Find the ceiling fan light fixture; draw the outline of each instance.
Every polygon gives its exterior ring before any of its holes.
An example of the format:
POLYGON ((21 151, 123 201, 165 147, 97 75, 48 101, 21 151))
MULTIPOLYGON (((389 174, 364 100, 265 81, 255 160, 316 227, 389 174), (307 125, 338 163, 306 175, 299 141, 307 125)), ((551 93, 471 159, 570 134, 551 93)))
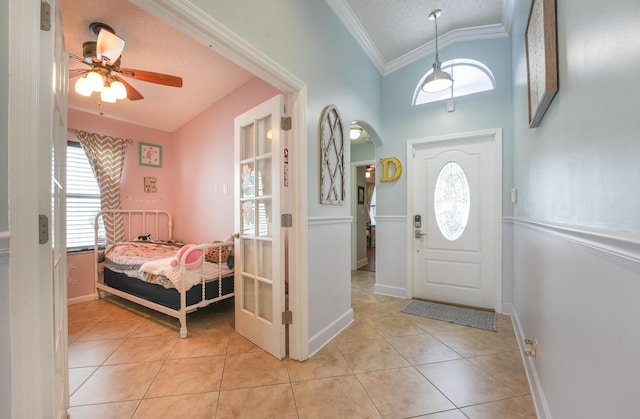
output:
POLYGON ((95 92, 99 92, 103 90, 104 86, 104 82, 103 78, 101 74, 95 71, 90 71, 86 76, 87 84, 91 90, 95 92))
POLYGON ((114 103, 116 102, 116 98, 115 93, 114 93, 112 88, 108 86, 105 86, 101 92, 100 94, 102 102, 110 103, 114 103))
POLYGON ((88 97, 89 96, 93 93, 93 91, 88 84, 86 78, 82 77, 76 81, 74 89, 76 93, 80 94, 80 95, 88 97))
POLYGON ((112 66, 114 65, 124 50, 125 45, 125 41, 114 33, 104 28, 99 30, 96 54, 98 61, 105 60, 107 65, 112 66))
POLYGON ((117 80, 110 83, 110 87, 113 92, 116 99, 126 99, 127 97, 127 92, 125 87, 123 83, 117 80))
POLYGON ((428 19, 434 21, 435 25, 435 61, 433 64, 433 71, 425 80, 422 86, 422 90, 429 93, 438 92, 446 89, 452 86, 453 80, 450 74, 441 69, 441 63, 439 59, 438 44, 437 18, 441 15, 442 11, 440 9, 436 9, 429 14, 428 19))

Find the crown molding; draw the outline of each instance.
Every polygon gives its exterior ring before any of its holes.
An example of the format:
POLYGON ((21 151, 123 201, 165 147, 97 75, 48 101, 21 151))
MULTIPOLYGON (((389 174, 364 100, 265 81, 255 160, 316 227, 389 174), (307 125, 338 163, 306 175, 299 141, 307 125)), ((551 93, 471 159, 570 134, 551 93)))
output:
POLYGON ((179 29, 208 46, 221 55, 270 84, 285 92, 298 91, 306 86, 299 78, 276 62, 211 16, 204 12, 189 0, 129 0, 133 3, 173 26, 179 29))
MULTIPOLYGON (((500 38, 509 36, 503 24, 488 25, 470 28, 458 29, 447 33, 438 37, 440 52, 444 48, 460 42, 500 38)), ((407 53, 402 56, 387 63, 383 72, 383 76, 390 74, 404 67, 428 56, 435 54, 435 40, 428 43, 407 53)))
MULTIPOLYGON (((432 41, 401 56, 388 62, 387 63, 357 18, 346 0, 325 0, 332 10, 354 38, 373 64, 384 77, 406 66, 435 53, 435 41, 432 41)), ((514 4, 515 0, 503 0, 502 16, 501 23, 497 24, 455 30, 439 37, 439 47, 444 48, 455 43, 476 40, 500 38, 509 36, 513 15, 514 4)))
POLYGON ((504 28, 507 34, 511 34, 514 12, 515 6, 515 0, 503 0, 502 12, 501 21, 504 28))

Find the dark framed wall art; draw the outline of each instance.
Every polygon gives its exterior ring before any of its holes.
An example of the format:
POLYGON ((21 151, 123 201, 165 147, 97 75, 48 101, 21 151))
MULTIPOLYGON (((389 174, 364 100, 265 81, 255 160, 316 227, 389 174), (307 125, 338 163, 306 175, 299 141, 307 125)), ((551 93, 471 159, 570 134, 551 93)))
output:
POLYGON ((527 62, 529 118, 530 129, 538 126, 558 90, 558 70, 556 24, 556 0, 533 0, 525 34, 525 42, 527 62))
POLYGON ((365 189, 362 186, 358 186, 357 201, 358 204, 364 204, 365 189))

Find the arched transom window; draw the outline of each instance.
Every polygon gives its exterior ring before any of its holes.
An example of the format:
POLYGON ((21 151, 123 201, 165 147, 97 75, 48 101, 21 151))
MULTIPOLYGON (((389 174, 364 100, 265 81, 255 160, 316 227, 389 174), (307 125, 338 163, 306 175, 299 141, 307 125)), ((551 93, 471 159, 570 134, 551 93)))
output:
POLYGON ((491 90, 495 89, 495 79, 490 69, 481 62, 469 59, 455 59, 442 63, 442 70, 451 74, 454 81, 452 88, 440 92, 430 93, 424 92, 421 88, 425 80, 433 71, 433 69, 429 70, 419 81, 415 90, 413 101, 413 106, 448 99, 452 97, 458 97, 491 90))

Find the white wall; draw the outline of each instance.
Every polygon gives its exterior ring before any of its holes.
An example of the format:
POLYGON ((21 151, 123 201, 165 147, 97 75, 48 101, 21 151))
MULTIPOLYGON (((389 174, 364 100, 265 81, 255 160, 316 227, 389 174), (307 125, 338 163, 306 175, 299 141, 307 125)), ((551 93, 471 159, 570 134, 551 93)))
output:
POLYGON ((12 409, 12 394, 11 348, 10 296, 9 279, 9 236, 8 232, 0 231, 0 390, 0 417, 5 418, 10 418, 12 409))
POLYGON ((8 102, 3 98, 8 98, 9 48, 9 1, 1 1, 0 6, 0 97, 4 99, 0 100, 0 307, 2 307, 0 317, 0 417, 7 418, 11 417, 12 402, 11 395, 11 337, 9 273, 9 246, 8 219, 8 102))
POLYGON ((640 341, 638 298, 640 294, 640 259, 637 254, 640 243, 640 195, 636 192, 640 177, 640 127, 638 113, 640 106, 640 5, 637 0, 620 0, 606 4, 593 0, 565 0, 557 2, 557 22, 560 89, 538 129, 528 129, 524 31, 531 1, 516 2, 513 37, 514 123, 513 185, 519 190, 519 201, 515 209, 513 241, 513 307, 520 337, 537 338, 540 342, 540 357, 527 365, 534 381, 540 417, 621 418, 638 417, 637 405, 640 341), (630 254, 619 247, 635 249, 630 254))
POLYGON ((9 10, 8 1, 4 1, 0 3, 0 89, 0 104, 0 231, 4 231, 8 229, 8 140, 7 136, 8 132, 8 102, 3 99, 9 97, 8 91, 9 85, 8 77, 9 69, 9 53, 8 49, 9 45, 8 39, 9 35, 9 10))
POLYGON ((637 359, 640 352, 640 334, 638 330, 640 283, 640 234, 618 233, 594 229, 567 227, 561 224, 550 225, 520 220, 514 220, 514 253, 515 279, 513 315, 520 343, 525 338, 537 339, 539 343, 539 354, 536 359, 526 358, 526 366, 540 418, 638 418, 637 398, 640 393, 640 364, 637 359))

